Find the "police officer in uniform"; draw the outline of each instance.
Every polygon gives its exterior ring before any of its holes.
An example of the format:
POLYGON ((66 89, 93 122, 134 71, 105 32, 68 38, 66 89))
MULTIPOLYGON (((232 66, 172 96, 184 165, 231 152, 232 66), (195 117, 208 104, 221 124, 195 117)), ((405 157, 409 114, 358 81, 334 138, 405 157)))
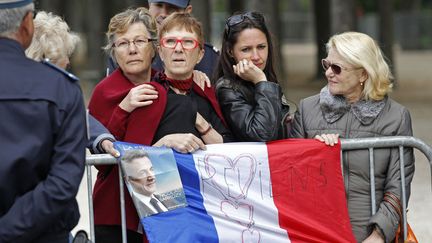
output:
POLYGON ((85 110, 82 94, 77 81, 67 75, 67 73, 52 66, 36 62, 25 57, 24 51, 32 42, 34 5, 31 0, 0 0, 0 112, 2 119, 0 129, 0 242, 34 242, 67 243, 70 230, 77 224, 79 217, 78 207, 75 197, 84 172, 86 139, 85 110))
MULTIPOLYGON (((156 19, 158 29, 164 19, 172 13, 177 12, 183 12, 192 13, 192 5, 190 4, 190 0, 148 0, 149 4, 149 9, 150 15, 156 19)), ((204 73, 211 79, 213 76, 213 72, 217 64, 218 59, 219 55, 219 51, 213 46, 205 42, 204 47, 204 56, 200 62, 195 66, 195 70, 198 70, 204 73)), ((159 71, 163 71, 163 63, 157 55, 153 62, 152 66, 155 70, 159 71)), ((110 57, 108 65, 108 73, 113 72, 117 66, 110 57)))

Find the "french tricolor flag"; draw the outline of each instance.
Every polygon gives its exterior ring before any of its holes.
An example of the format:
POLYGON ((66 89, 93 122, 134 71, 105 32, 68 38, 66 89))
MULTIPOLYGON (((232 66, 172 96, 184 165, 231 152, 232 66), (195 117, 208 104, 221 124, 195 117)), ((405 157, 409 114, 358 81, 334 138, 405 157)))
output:
POLYGON ((148 217, 141 220, 150 243, 173 242, 248 242, 252 243, 267 242, 355 242, 350 225, 340 164, 340 146, 329 147, 315 140, 297 139, 290 139, 267 143, 237 143, 214 145, 208 145, 206 151, 199 151, 192 154, 184 154, 174 153, 186 196, 188 206, 148 217))

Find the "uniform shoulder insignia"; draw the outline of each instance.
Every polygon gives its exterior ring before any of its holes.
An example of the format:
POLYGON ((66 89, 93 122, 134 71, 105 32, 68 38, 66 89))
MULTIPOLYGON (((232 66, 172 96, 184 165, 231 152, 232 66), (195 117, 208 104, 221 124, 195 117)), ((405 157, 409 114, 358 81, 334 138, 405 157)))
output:
POLYGON ((219 54, 219 49, 212 45, 207 43, 205 43, 205 47, 206 46, 212 50, 216 53, 219 54))
POLYGON ((70 73, 63 69, 52 63, 47 59, 45 59, 40 62, 42 63, 57 71, 61 73, 70 79, 74 81, 79 81, 79 78, 71 73, 70 73))

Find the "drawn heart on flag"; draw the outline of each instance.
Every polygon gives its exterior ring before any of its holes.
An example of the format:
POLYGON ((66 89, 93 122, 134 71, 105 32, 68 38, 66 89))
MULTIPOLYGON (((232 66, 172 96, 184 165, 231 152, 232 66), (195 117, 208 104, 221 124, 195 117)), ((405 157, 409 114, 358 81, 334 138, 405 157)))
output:
POLYGON ((229 201, 223 200, 225 201, 221 201, 221 211, 224 213, 225 217, 233 221, 237 222, 237 223, 246 227, 250 227, 254 222, 253 221, 253 207, 250 205, 242 203, 236 204, 233 203, 229 201))
POLYGON ((260 232, 256 230, 253 230, 247 229, 242 232, 242 243, 259 243, 260 241, 260 232))
POLYGON ((215 188, 221 192, 225 197, 229 197, 235 199, 242 199, 246 198, 249 188, 252 182, 255 175, 256 167, 256 160, 252 155, 248 154, 241 154, 233 160, 227 156, 221 155, 209 155, 204 158, 205 168, 212 168, 217 167, 219 170, 217 175, 223 175, 223 178, 214 175, 212 170, 206 169, 207 175, 210 179, 211 176, 211 182, 215 188))

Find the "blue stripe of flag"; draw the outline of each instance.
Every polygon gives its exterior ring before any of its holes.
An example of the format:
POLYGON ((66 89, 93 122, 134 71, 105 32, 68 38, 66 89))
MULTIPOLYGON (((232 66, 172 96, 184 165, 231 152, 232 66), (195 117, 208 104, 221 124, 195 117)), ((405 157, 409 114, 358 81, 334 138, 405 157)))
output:
POLYGON ((174 156, 176 160, 185 193, 188 206, 163 213, 144 218, 141 221, 144 226, 148 239, 150 243, 170 243, 174 242, 178 243, 203 242, 210 243, 215 242, 219 242, 217 232, 214 223, 213 218, 208 215, 203 203, 202 195, 200 192, 200 184, 199 177, 193 158, 192 154, 181 154, 174 151, 174 156))

